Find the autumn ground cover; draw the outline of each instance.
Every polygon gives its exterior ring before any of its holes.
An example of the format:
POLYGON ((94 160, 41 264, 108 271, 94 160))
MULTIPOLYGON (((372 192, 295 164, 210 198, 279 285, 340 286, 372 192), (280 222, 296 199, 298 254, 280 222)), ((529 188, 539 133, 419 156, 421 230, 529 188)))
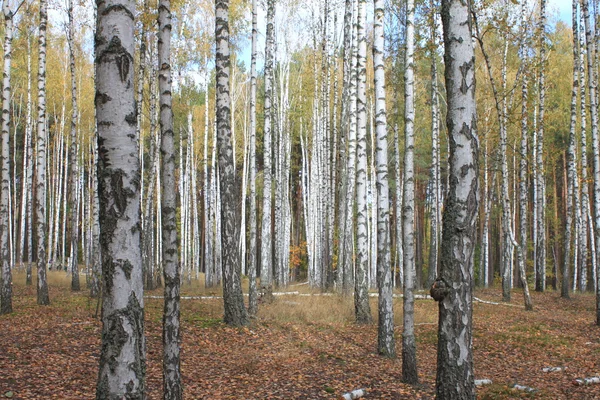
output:
MULTIPOLYGON (((258 317, 248 328, 230 328, 221 323, 222 306, 219 300, 182 299, 183 352, 182 363, 185 398, 191 399, 332 399, 351 389, 366 388, 368 393, 365 399, 433 398, 435 381, 437 329, 437 305, 431 300, 417 300, 415 313, 419 368, 421 385, 414 387, 401 383, 401 361, 381 359, 376 353, 376 326, 354 326, 352 300, 333 296, 277 296, 273 304, 262 304, 258 317)), ((522 398, 571 399, 600 398, 600 385, 575 386, 572 379, 600 374, 600 329, 594 325, 594 298, 592 294, 575 294, 571 300, 562 300, 557 292, 533 293, 535 312, 525 312, 521 306, 521 293, 514 291, 512 306, 474 303, 474 354, 476 377, 492 379, 493 384, 478 389, 478 397, 484 399, 522 398), (510 388, 515 383, 533 388, 536 392, 528 393, 510 388), (542 367, 564 366, 567 370, 544 374, 542 367)), ((95 316, 97 302, 87 297, 86 291, 71 293, 63 272, 50 272, 51 306, 39 307, 35 302, 35 287, 24 287, 24 277, 16 274, 14 292, 14 314, 0 317, 0 398, 27 399, 94 399, 100 340, 100 322, 95 316)), ((161 365, 161 299, 146 298, 147 382, 149 399, 160 399, 162 390, 161 365)), ((498 302, 501 298, 500 288, 475 291, 478 298, 498 302)), ((402 299, 395 300, 398 354, 400 349, 402 299)), ((196 287, 184 286, 183 295, 218 294, 196 287)), ((305 285, 288 289, 309 293, 305 285)), ((161 291, 157 290, 147 294, 160 297, 161 291)), ((374 298, 371 310, 376 317, 374 298)))

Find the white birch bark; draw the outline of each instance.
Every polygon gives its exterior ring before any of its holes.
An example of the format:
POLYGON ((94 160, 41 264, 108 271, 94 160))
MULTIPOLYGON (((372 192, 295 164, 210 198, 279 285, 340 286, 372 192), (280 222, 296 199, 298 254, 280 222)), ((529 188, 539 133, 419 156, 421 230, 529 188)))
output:
MULTIPOLYGON (((178 400, 183 398, 183 392, 180 368, 180 344, 181 340, 180 325, 180 275, 178 255, 178 245, 179 240, 176 221, 176 196, 174 142, 172 101, 171 40, 171 5, 170 0, 160 0, 158 6, 158 57, 159 73, 158 77, 161 139, 161 164, 162 186, 161 195, 163 276, 164 280, 164 304, 162 333, 163 355, 162 365, 163 381, 163 399, 178 400)), ((180 164, 180 171, 184 168, 180 164)))
POLYGON ((46 47, 47 11, 47 0, 40 0, 39 38, 38 77, 38 95, 37 148, 37 159, 35 179, 36 223, 37 259, 37 303, 41 305, 50 305, 46 275, 47 268, 46 247, 46 159, 47 152, 46 145, 47 138, 46 131, 46 47))
POLYGON ((437 35, 438 26, 436 20, 437 10, 433 1, 431 2, 430 31, 430 41, 429 45, 431 49, 430 53, 431 61, 431 126, 432 148, 432 163, 431 172, 432 188, 431 211, 431 221, 428 281, 426 287, 430 287, 437 277, 439 244, 441 219, 441 206, 440 208, 441 197, 440 164, 439 125, 439 113, 440 108, 438 90, 437 73, 437 60, 436 58, 438 46, 437 35))
POLYGON ((9 149, 10 139, 10 109, 11 89, 10 85, 11 79, 12 39, 13 33, 13 19, 14 13, 11 8, 10 1, 5 0, 3 7, 3 14, 5 22, 4 54, 3 69, 2 100, 1 137, 2 149, 1 158, 2 158, 0 194, 0 260, 1 264, 0 295, 0 315, 12 313, 12 268, 9 249, 9 224, 11 216, 9 212, 10 198, 10 153, 9 149))
POLYGON ((378 343, 378 352, 389 357, 395 357, 394 319, 393 308, 393 288, 391 275, 389 190, 388 177, 388 154, 385 81, 384 60, 384 0, 375 0, 374 40, 373 53, 375 94, 376 98, 375 111, 377 142, 376 147, 377 169, 377 264, 377 278, 379 294, 378 343))
POLYGON ((24 152, 23 157, 23 167, 21 192, 20 219, 19 254, 18 252, 17 263, 20 264, 25 260, 27 261, 27 276, 26 281, 29 286, 31 283, 31 259, 25 251, 26 245, 30 253, 30 244, 25 240, 30 237, 31 232, 25 229, 30 229, 30 223, 27 223, 31 207, 32 171, 33 173, 32 162, 32 125, 31 76, 31 40, 29 35, 27 35, 27 92, 24 140, 23 145, 24 152))
MULTIPOLYGON (((594 198, 594 218, 595 222, 594 229, 594 238, 597 246, 600 241, 600 142, 598 128, 598 112, 596 94, 596 86, 597 84, 594 73, 593 57, 594 53, 594 46, 592 34, 592 20, 590 16, 588 0, 582 0, 581 7, 585 20, 585 29, 587 57, 587 66, 588 68, 587 81, 589 101, 589 110, 591 122, 592 136, 593 160, 594 198)), ((598 281, 600 274, 597 269, 599 265, 596 265, 596 324, 600 326, 600 284, 598 281)), ((596 261, 600 256, 599 250, 600 245, 596 249, 596 261)))
POLYGON ((250 141, 249 145, 250 169, 249 180, 250 178, 250 223, 249 260, 248 270, 249 286, 248 293, 249 291, 248 315, 255 316, 258 308, 258 297, 256 284, 257 268, 257 219, 256 186, 256 127, 257 71, 256 67, 257 47, 258 34, 257 23, 257 17, 258 11, 257 0, 252 0, 252 37, 251 41, 250 100, 250 141))
POLYGON ((546 53, 546 36, 545 32, 546 18, 546 0, 540 0, 540 5, 539 38, 540 42, 539 57, 539 75, 538 79, 539 101, 538 106, 539 112, 538 121, 536 159, 536 183, 537 191, 534 200, 534 204, 537 209, 537 224, 536 231, 537 235, 536 246, 536 258, 535 262, 537 274, 536 287, 536 291, 544 291, 546 287, 546 251, 545 196, 545 184, 543 156, 544 138, 545 98, 545 75, 546 53))
MULTIPOLYGON (((569 293, 570 279, 569 267, 571 263, 571 246, 573 233, 577 236, 577 230, 573 231, 573 202, 574 192, 576 163, 577 163, 575 154, 576 150, 576 137, 577 113, 577 102, 579 79, 578 75, 579 71, 578 60, 579 62, 579 55, 577 50, 578 44, 578 31, 577 2, 573 0, 572 7, 573 50, 573 67, 571 100, 569 137, 567 155, 567 187, 565 217, 566 221, 564 240, 564 259, 562 263, 562 274, 561 297, 566 298, 570 297, 569 293)), ((578 279, 574 276, 573 282, 576 283, 578 279)), ((573 268, 573 274, 577 272, 577 268, 573 268)))
POLYGON ((216 114, 218 149, 220 196, 221 211, 220 218, 222 225, 221 241, 222 249, 222 269, 225 323, 235 326, 245 325, 249 322, 242 293, 240 272, 238 268, 239 258, 237 243, 239 232, 236 228, 237 219, 236 218, 235 177, 233 165, 233 152, 231 138, 231 104, 229 86, 229 67, 230 63, 229 42, 229 0, 217 0, 216 5, 216 71, 217 81, 216 114))
POLYGON ((358 78, 357 101, 357 148, 356 152, 357 162, 356 172, 357 238, 357 251, 354 298, 355 310, 355 316, 357 323, 364 324, 372 323, 372 319, 368 297, 367 272, 369 252, 367 237, 367 178, 367 145, 366 138, 367 134, 366 119, 366 38, 365 34, 366 10, 366 0, 358 0, 358 15, 357 19, 358 39, 358 55, 357 60, 358 78))
POLYGON ((67 35, 69 50, 69 58, 71 77, 71 82, 72 112, 70 128, 70 157, 71 165, 69 178, 70 182, 69 200, 70 242, 71 253, 69 270, 71 271, 71 291, 80 291, 78 256, 78 242, 79 236, 78 215, 77 211, 78 205, 78 191, 75 189, 79 181, 77 132, 78 108, 77 87, 75 57, 75 42, 74 37, 75 31, 73 11, 73 0, 68 0, 67 5, 68 22, 67 35))
POLYGON ((448 103, 447 125, 450 145, 449 165, 450 183, 443 214, 443 227, 440 260, 440 275, 436 283, 442 291, 439 303, 438 348, 436 386, 437 399, 475 399, 472 348, 472 315, 473 259, 476 237, 476 219, 478 207, 478 140, 476 131, 475 82, 475 64, 469 10, 469 5, 459 0, 442 0, 442 14, 445 54, 445 73, 448 103))
POLYGON ((272 141, 271 137, 272 125, 272 102, 274 47, 274 29, 275 7, 274 0, 267 0, 267 16, 265 60, 265 88, 264 111, 264 135, 263 144, 264 148, 263 195, 262 225, 261 236, 261 287, 268 288, 272 286, 272 270, 273 268, 272 257, 273 246, 271 237, 272 233, 272 227, 271 214, 272 210, 271 183, 272 178, 271 169, 271 157, 272 141))
POLYGON ((416 344, 414 332, 414 293, 416 273, 415 260, 415 188, 414 165, 414 148, 415 144, 414 133, 415 110, 414 75, 415 17, 415 5, 413 0, 407 0, 406 30, 406 45, 404 78, 405 86, 404 90, 405 108, 404 112, 405 130, 404 180, 403 227, 403 241, 404 251, 403 266, 404 270, 403 301, 403 322, 402 363, 402 382, 413 384, 418 382, 416 351, 416 344))
POLYGON ((398 125, 395 125, 394 133, 395 151, 395 158, 396 190, 396 219, 395 223, 396 227, 396 255, 398 270, 398 280, 397 285, 402 287, 404 282, 403 255, 403 234, 402 230, 403 190, 403 177, 401 167, 398 125))
POLYGON ((134 24, 135 2, 128 0, 112 3, 98 3, 98 14, 96 22, 96 105, 98 124, 99 162, 99 183, 101 238, 103 265, 102 344, 96 398, 145 398, 145 370, 144 307, 140 239, 140 170, 136 132, 136 110, 133 80, 134 24))

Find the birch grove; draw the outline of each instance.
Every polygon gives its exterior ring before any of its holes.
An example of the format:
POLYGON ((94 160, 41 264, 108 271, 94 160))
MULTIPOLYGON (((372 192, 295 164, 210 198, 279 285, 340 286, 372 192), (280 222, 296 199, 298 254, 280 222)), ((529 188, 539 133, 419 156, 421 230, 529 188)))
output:
POLYGON ((272 292, 298 283, 307 292, 337 296, 352 309, 356 324, 378 323, 377 338, 369 327, 380 356, 395 357, 393 297, 402 295, 402 381, 418 383, 419 307, 415 307, 415 291, 429 290, 440 303, 440 344, 438 390, 471 394, 472 360, 466 354, 458 366, 445 350, 450 346, 470 355, 469 333, 460 338, 459 329, 470 330, 474 286, 502 295, 505 305, 516 304, 515 289, 522 290, 525 310, 560 287, 562 297, 594 302, 600 311, 600 164, 598 130, 598 40, 600 28, 596 1, 574 0, 567 20, 563 12, 553 16, 547 0, 464 4, 451 0, 416 3, 409 1, 323 0, 301 3, 285 0, 152 3, 148 1, 94 4, 100 9, 68 0, 56 3, 9 1, 3 3, 4 29, 0 207, 0 314, 13 312, 13 286, 37 281, 37 303, 47 306, 56 289, 47 283, 68 280, 72 289, 102 300, 105 340, 122 333, 110 331, 118 319, 128 336, 127 349, 103 349, 98 392, 123 396, 130 378, 135 392, 144 392, 143 295, 165 290, 165 390, 170 398, 181 398, 179 297, 181 288, 223 298, 223 318, 236 327, 260 320, 271 308, 272 292), (456 325, 449 316, 465 316, 456 325), (460 375, 458 386, 447 386, 460 375))

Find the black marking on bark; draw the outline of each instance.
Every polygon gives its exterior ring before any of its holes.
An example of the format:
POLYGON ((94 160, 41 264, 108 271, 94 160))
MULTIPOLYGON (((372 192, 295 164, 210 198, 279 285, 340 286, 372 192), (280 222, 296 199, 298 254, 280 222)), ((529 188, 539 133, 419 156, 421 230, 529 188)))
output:
POLYGON ((126 115, 125 120, 130 126, 135 126, 137 123, 137 107, 134 107, 133 111, 130 113, 126 115))
POLYGON ((125 275, 128 280, 131 279, 131 273, 133 269, 133 266, 129 260, 124 260, 120 265, 120 266, 123 271, 125 275))
POLYGON ((102 93, 96 90, 95 103, 96 106, 105 104, 111 100, 113 99, 106 93, 102 93))
POLYGON ((102 15, 105 16, 112 12, 123 12, 126 14, 133 20, 135 19, 134 16, 130 10, 123 5, 121 4, 114 4, 107 7, 102 11, 102 15))

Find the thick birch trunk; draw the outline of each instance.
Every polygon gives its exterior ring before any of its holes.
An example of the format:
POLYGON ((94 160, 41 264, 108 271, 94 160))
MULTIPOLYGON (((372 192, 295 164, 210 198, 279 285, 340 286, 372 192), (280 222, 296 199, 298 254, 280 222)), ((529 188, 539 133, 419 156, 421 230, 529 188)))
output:
POLYGON ((96 395, 97 399, 116 398, 145 398, 145 351, 143 287, 140 240, 140 170, 136 132, 136 111, 133 80, 134 24, 135 5, 133 1, 125 0, 117 3, 98 3, 98 14, 96 22, 96 106, 98 123, 100 216, 103 271, 102 344, 96 395))
POLYGON ((377 168, 377 243, 377 278, 379 293, 378 353, 390 357, 395 357, 394 319, 393 308, 393 288, 391 275, 389 190, 388 177, 388 154, 385 81, 384 60, 384 0, 375 0, 375 16, 373 53, 375 94, 376 98, 375 111, 377 142, 376 148, 377 168))
POLYGON ((414 85, 415 5, 413 0, 407 0, 406 32, 406 46, 404 80, 405 84, 404 92, 405 104, 404 118, 405 122, 404 186, 403 221, 403 243, 404 249, 403 266, 404 270, 403 303, 403 319, 402 366, 402 382, 413 384, 418 383, 418 376, 416 352, 416 344, 414 332, 414 293, 416 273, 415 258, 415 188, 414 165, 414 132, 415 110, 414 85))
POLYGON ((237 244, 239 235, 237 230, 235 176, 233 165, 233 152, 231 140, 231 119, 229 81, 229 67, 230 63, 229 42, 229 0, 217 0, 216 5, 216 69, 217 83, 216 112, 218 151, 221 210, 220 218, 222 225, 221 241, 222 249, 222 269, 224 304, 225 311, 224 320, 227 324, 235 326, 245 325, 249 322, 242 293, 240 272, 238 268, 239 256, 237 244))
POLYGON ((439 303, 438 345, 436 393, 438 399, 475 399, 472 347, 472 312, 473 260, 476 237, 476 219, 478 207, 478 140, 476 132, 475 82, 475 68, 469 8, 466 3, 456 0, 442 0, 442 12, 445 52, 445 73, 448 102, 447 124, 450 147, 449 165, 450 183, 444 207, 440 276, 436 283, 442 291, 439 303))

